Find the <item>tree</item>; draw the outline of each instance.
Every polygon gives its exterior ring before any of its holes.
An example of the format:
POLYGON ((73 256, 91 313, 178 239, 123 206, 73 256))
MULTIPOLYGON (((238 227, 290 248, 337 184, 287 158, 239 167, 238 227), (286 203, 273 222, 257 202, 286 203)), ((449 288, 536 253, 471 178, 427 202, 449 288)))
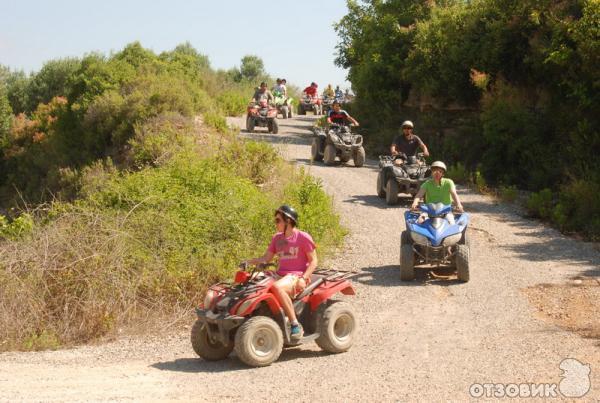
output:
POLYGON ((245 55, 241 60, 240 72, 242 77, 243 78, 250 81, 255 80, 261 76, 265 74, 264 65, 262 59, 257 56, 251 55, 245 55))
POLYGON ((80 68, 80 60, 75 58, 66 58, 48 61, 38 73, 32 76, 27 88, 27 111, 30 112, 34 111, 40 103, 47 103, 55 97, 65 97, 70 91, 70 87, 73 75, 80 68))

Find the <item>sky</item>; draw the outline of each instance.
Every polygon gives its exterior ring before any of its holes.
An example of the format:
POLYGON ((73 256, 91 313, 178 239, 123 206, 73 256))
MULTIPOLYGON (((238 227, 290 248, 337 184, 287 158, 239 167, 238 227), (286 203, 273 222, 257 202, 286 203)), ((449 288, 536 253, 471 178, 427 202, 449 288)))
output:
POLYGON ((79 57, 93 51, 108 53, 122 49, 125 45, 137 40, 145 47, 158 53, 172 49, 178 44, 188 41, 199 51, 208 56, 213 67, 227 69, 240 64, 240 59, 247 54, 255 54, 263 59, 267 72, 276 77, 284 77, 291 83, 303 88, 315 80, 321 88, 328 83, 350 87, 346 79, 346 71, 334 66, 335 48, 338 39, 332 25, 347 13, 345 0, 262 0, 258 1, 226 0, 169 0, 97 0, 93 1, 57 0, 0 0, 0 64, 29 72, 39 70, 46 60, 70 56, 79 57))

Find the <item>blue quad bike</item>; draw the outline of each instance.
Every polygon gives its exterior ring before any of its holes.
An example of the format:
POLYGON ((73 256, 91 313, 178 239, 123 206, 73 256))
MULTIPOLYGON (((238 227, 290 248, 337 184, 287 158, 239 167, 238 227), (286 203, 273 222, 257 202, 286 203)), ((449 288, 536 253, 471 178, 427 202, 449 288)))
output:
POLYGON ((452 206, 440 203, 421 204, 418 211, 406 211, 404 215, 407 229, 401 233, 400 260, 401 280, 408 281, 415 279, 415 266, 423 266, 431 269, 446 268, 451 268, 455 269, 459 281, 465 282, 469 281, 469 244, 467 236, 467 228, 469 221, 469 215, 465 213, 454 215, 454 223, 450 222, 447 216, 452 212, 452 206), (423 213, 427 213, 427 217, 422 223, 418 223, 419 216, 423 213))

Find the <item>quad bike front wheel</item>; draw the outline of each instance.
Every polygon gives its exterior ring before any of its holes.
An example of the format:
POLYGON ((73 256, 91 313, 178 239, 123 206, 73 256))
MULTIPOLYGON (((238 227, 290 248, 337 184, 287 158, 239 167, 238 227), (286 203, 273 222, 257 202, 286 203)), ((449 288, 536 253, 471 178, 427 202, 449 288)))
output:
POLYGON ((268 131, 273 134, 277 134, 278 132, 279 127, 278 122, 276 118, 274 118, 267 123, 268 127, 268 131))
POLYGON ((191 334, 191 341, 193 349, 199 356, 208 361, 215 361, 222 360, 228 357, 234 347, 233 341, 225 345, 220 342, 221 341, 212 340, 208 332, 207 326, 204 322, 197 320, 192 327, 191 334))
POLYGON ((366 157, 364 148, 362 146, 356 150, 355 151, 353 155, 353 159, 355 167, 362 167, 364 164, 366 157))
POLYGON ((402 281, 410 281, 414 280, 415 276, 414 266, 415 260, 415 253, 413 247, 411 238, 409 232, 405 230, 401 233, 400 254, 400 277, 402 281))
POLYGON ((382 171, 378 173, 377 182, 377 193, 378 197, 382 198, 386 198, 385 181, 385 176, 382 171))
POLYGON ((255 126, 255 122, 253 118, 249 117, 247 117, 246 124, 246 129, 249 133, 253 133, 254 131, 255 126))
POLYGON ((335 162, 337 152, 335 146, 331 144, 327 144, 325 147, 324 154, 324 161, 326 165, 333 165, 335 162))
POLYGON ((393 178, 389 178, 386 185, 386 203, 389 205, 394 205, 398 203, 398 197, 399 187, 397 181, 393 178))
POLYGON ((357 328, 357 324, 354 312, 350 305, 341 301, 332 301, 322 312, 318 319, 319 336, 315 341, 320 348, 331 353, 339 353, 347 351, 353 345, 354 337, 357 328))
POLYGON ((466 244, 458 244, 456 248, 456 253, 455 258, 457 273, 458 280, 464 282, 468 282, 470 278, 469 265, 469 246, 466 244))
POLYGON ((270 365, 279 358, 283 348, 283 334, 278 324, 271 318, 264 316, 256 316, 251 318, 239 327, 236 333, 235 340, 235 351, 240 360, 246 364, 253 367, 261 367, 270 365))
POLYGON ((321 148, 319 143, 321 142, 319 138, 314 138, 311 145, 311 152, 312 160, 315 161, 322 161, 324 156, 323 155, 322 151, 319 149, 321 148))
POLYGON ((287 119, 288 117, 288 112, 289 114, 288 107, 286 106, 282 106, 281 109, 282 117, 283 119, 287 119))

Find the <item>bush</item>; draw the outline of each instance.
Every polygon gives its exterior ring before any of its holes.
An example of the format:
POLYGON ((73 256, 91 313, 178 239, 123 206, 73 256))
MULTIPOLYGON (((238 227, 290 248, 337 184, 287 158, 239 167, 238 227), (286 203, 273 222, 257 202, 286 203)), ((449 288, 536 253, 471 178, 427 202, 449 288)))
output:
POLYGON ((563 231, 581 231, 594 241, 600 240, 600 203, 598 203, 598 195, 600 195, 600 186, 599 182, 579 180, 571 183, 563 187, 560 192, 558 202, 552 212, 552 219, 563 231))
POLYGON ((499 193, 501 200, 511 203, 515 201, 518 195, 518 191, 515 185, 512 186, 500 186, 499 191, 499 193))
POLYGON ((242 170, 219 156, 200 158, 193 150, 184 150, 155 168, 146 165, 137 172, 119 172, 109 163, 98 163, 82 172, 81 199, 73 203, 54 203, 44 224, 26 238, 0 242, 0 338, 6 341, 0 349, 39 349, 79 343, 112 334, 116 329, 142 323, 146 328, 163 315, 181 315, 199 301, 208 283, 230 276, 240 260, 262 254, 273 234, 272 218, 275 207, 286 202, 298 207, 300 215, 300 228, 311 233, 319 247, 319 256, 323 258, 342 241, 344 232, 333 212, 331 199, 325 194, 319 182, 301 172, 290 177, 280 175, 281 169, 286 169, 272 147, 264 143, 232 143, 221 144, 220 153, 232 154, 229 149, 238 150, 261 168, 242 170), (253 180, 267 176, 278 179, 268 191, 255 186, 253 180))
POLYGON ((32 216, 29 214, 25 213, 10 222, 9 222, 8 218, 0 214, 0 238, 5 238, 11 240, 18 240, 23 238, 30 234, 34 228, 34 224, 32 216))
POLYGON ((446 176, 451 179, 455 182, 461 184, 465 184, 469 182, 470 177, 469 173, 465 167, 460 161, 455 164, 450 166, 447 171, 446 176))
POLYGON ((532 216, 537 217, 544 219, 550 218, 553 210, 553 192, 549 189, 544 189, 539 192, 531 194, 528 199, 526 205, 529 212, 532 216))
POLYGON ((243 94, 229 90, 224 92, 217 97, 217 103, 226 116, 239 116, 245 113, 248 102, 251 95, 245 96, 243 94))

